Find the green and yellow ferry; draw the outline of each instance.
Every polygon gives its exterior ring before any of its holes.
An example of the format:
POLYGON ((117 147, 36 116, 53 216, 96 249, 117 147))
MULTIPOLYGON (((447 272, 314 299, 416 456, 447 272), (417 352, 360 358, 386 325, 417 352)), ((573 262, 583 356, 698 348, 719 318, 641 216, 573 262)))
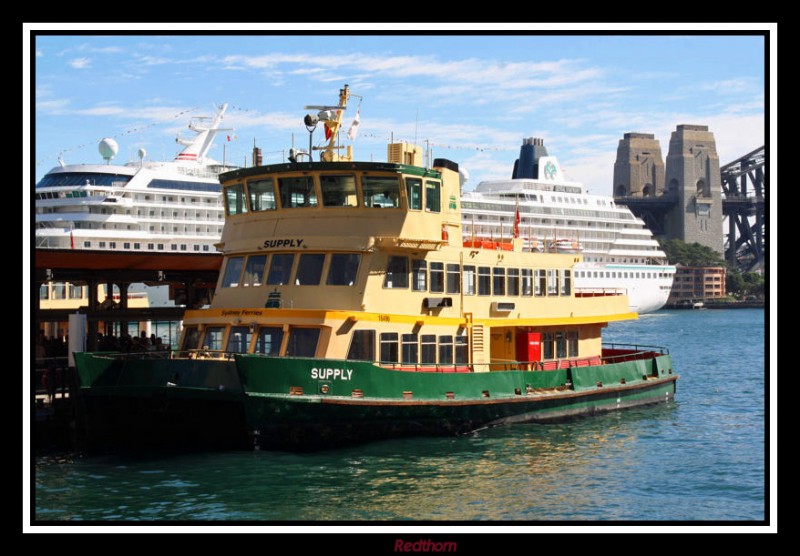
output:
POLYGON ((458 165, 440 158, 426 169, 418 146, 391 143, 387 162, 353 162, 350 148, 340 156, 337 137, 350 92, 345 85, 326 125, 332 135, 318 162, 297 161, 241 169, 220 175, 227 215, 219 248, 225 257, 210 308, 186 311, 179 350, 161 358, 101 353, 76 354, 84 423, 90 437, 102 439, 166 435, 169 441, 224 441, 236 446, 288 449, 312 449, 404 435, 459 434, 498 424, 547 421, 673 400, 677 378, 666 348, 602 345, 601 332, 609 322, 636 318, 624 295, 577 296, 573 290, 573 266, 582 255, 525 252, 513 222, 508 237, 486 243, 462 235, 458 165))

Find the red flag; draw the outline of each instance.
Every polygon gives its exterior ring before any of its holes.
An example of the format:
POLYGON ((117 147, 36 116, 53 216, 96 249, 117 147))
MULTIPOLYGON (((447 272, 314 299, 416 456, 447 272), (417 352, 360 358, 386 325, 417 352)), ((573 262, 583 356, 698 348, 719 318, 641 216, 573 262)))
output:
POLYGON ((73 232, 72 226, 70 229, 70 241, 71 249, 75 249, 75 248, 73 232))
POLYGON ((329 140, 332 134, 332 129, 328 126, 327 122, 324 126, 325 132, 325 139, 328 140, 329 140))
POLYGON ((514 238, 519 238, 519 226, 521 219, 519 210, 518 199, 517 201, 514 218, 513 235, 514 238))
POLYGON ((229 135, 225 136, 227 137, 227 141, 230 142, 231 140, 231 136, 229 135))

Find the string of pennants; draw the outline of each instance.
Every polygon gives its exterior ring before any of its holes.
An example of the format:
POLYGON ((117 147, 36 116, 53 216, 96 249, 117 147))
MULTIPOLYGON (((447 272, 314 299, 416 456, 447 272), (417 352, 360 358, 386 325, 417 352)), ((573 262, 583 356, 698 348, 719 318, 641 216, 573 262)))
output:
MULTIPOLYGON (((158 125, 162 125, 165 121, 159 121, 157 122, 153 122, 134 128, 128 129, 114 135, 104 136, 114 139, 142 131, 158 125)), ((60 150, 59 156, 72 151, 76 151, 84 148, 88 146, 92 146, 97 145, 102 138, 96 140, 60 150)), ((198 109, 198 107, 193 107, 173 114, 169 119, 173 120, 198 109)), ((38 160, 36 164, 39 165, 54 157, 50 156, 38 160)))

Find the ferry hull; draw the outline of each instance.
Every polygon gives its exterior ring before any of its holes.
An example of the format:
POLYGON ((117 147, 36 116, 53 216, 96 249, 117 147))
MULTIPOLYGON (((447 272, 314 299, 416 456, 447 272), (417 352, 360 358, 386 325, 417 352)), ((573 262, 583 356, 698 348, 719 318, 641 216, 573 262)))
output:
POLYGON ((372 400, 352 400, 314 397, 303 400, 282 396, 247 396, 247 415, 254 446, 265 449, 314 450, 397 437, 418 436, 462 435, 487 427, 535 422, 544 423, 575 418, 642 405, 668 402, 674 399, 676 381, 671 378, 635 388, 617 389, 587 393, 570 393, 562 395, 526 395, 518 399, 508 399, 438 402, 424 402, 372 400))
POLYGON ((513 370, 482 372, 453 372, 445 369, 409 370, 388 369, 365 362, 237 355, 235 361, 171 359, 154 360, 78 354, 80 425, 86 448, 110 446, 172 448, 256 448, 300 451, 322 449, 394 437, 466 434, 477 429, 506 424, 555 421, 673 400, 678 376, 673 374, 669 355, 646 355, 615 363, 550 370, 513 370))
POLYGON ((207 361, 112 356, 99 354, 75 353, 79 385, 76 398, 76 421, 80 448, 91 450, 119 449, 126 450, 153 449, 180 450, 245 448, 249 440, 246 431, 242 391, 233 361, 207 361))
POLYGON ((506 424, 560 420, 642 405, 667 402, 674 399, 677 375, 673 374, 669 354, 610 364, 548 371, 436 372, 391 370, 365 363, 242 356, 237 357, 237 365, 242 377, 248 426, 255 445, 268 449, 312 450, 393 437, 429 435, 460 435, 482 428, 506 424))

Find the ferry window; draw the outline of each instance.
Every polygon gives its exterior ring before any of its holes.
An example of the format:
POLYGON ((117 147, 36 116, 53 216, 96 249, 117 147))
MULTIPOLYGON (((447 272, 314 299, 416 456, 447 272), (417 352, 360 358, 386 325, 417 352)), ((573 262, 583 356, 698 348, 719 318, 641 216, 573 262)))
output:
POLYGON ((558 271, 555 269, 547 269, 547 296, 553 296, 558 294, 558 271))
POLYGON ((357 195, 354 175, 320 175, 320 183, 323 206, 328 207, 354 207, 358 206, 357 195))
POLYGON ((247 209, 245 201, 243 184, 237 184, 225 188, 226 211, 229 216, 246 213, 247 209))
POLYGON ((99 243, 99 247, 101 248, 105 248, 106 247, 106 243, 104 241, 100 241, 99 243))
POLYGON ((139 243, 134 243, 133 246, 134 249, 137 250, 141 249, 141 244, 139 243))
POLYGON ((571 331, 567 333, 568 353, 569 357, 579 357, 579 352, 578 331, 571 331))
POLYGON ((89 241, 84 241, 84 247, 87 248, 91 247, 91 242, 89 241))
POLYGON ((402 334, 402 364, 417 364, 418 360, 418 334, 402 334))
POLYGON ((353 334, 350 346, 348 351, 347 360, 368 361, 374 361, 375 357, 375 330, 355 330, 353 334))
POLYGON ((180 250, 182 251, 186 251, 187 249, 187 248, 186 244, 181 244, 180 246, 180 250))
POLYGON ((453 365, 453 336, 449 335, 439 336, 439 365, 453 365))
POLYGON ((203 349, 206 349, 218 351, 222 351, 222 340, 224 331, 224 327, 207 327, 203 341, 203 349))
POLYGON ((171 250, 173 251, 177 251, 177 244, 171 244, 171 250))
POLYGON ((200 246, 196 244, 193 245, 193 249, 195 252, 199 252, 200 250, 200 246))
POLYGON ((424 260, 412 259, 412 289, 415 291, 427 291, 427 262, 424 260))
POLYGON ((225 273, 223 277, 222 287, 237 287, 239 284, 239 280, 242 269, 244 258, 242 257, 230 257, 227 263, 225 273))
POLYGON ((362 189, 364 200, 365 207, 386 208, 396 208, 400 206, 399 181, 397 176, 362 176, 362 189))
POLYGON ((130 243, 128 242, 123 242, 123 248, 126 249, 130 249, 130 243))
POLYGON ((209 246, 207 245, 203 245, 203 251, 207 252, 208 250, 209 252, 209 246))
POLYGON ((555 334, 556 338, 556 357, 560 359, 567 357, 567 347, 566 334, 563 332, 558 332, 555 334))
POLYGON ((432 335, 421 335, 420 340, 421 340, 420 347, 421 347, 420 354, 420 363, 424 365, 427 364, 436 364, 436 336, 431 334, 432 335))
POLYGON ((200 338, 200 332, 196 326, 187 326, 185 329, 183 343, 181 349, 184 350, 196 349, 198 345, 200 338))
POLYGON ((253 335, 248 326, 239 326, 235 327, 232 327, 230 331, 226 350, 227 352, 242 353, 247 353, 253 335))
POLYGON ((286 351, 286 356, 305 357, 314 357, 316 354, 320 331, 320 328, 290 328, 286 351))
POLYGON ((533 276, 532 269, 521 269, 521 292, 522 296, 533 296, 533 276))
POLYGON ((463 289, 465 295, 475 295, 476 291, 476 271, 475 266, 469 265, 463 267, 463 289))
POLYGON ((542 296, 546 290, 546 275, 544 269, 534 269, 534 296, 542 296))
POLYGON ((542 335, 542 347, 543 359, 554 359, 554 334, 551 332, 547 332, 542 335))
POLYGON ((452 294, 456 294, 460 292, 460 269, 458 264, 447 264, 446 269, 446 293, 452 294))
POLYGON ((567 269, 561 271, 561 296, 567 296, 571 295, 571 271, 567 269))
POLYGON ((430 291, 433 293, 440 293, 444 292, 444 263, 438 262, 432 262, 430 266, 430 291))
POLYGON ((469 364, 469 351, 468 336, 456 336, 455 341, 455 365, 465 365, 469 364))
POLYGON ((335 285, 352 286, 355 282, 360 261, 360 254, 333 254, 331 257, 330 267, 327 279, 327 285, 335 285))
POLYGON ((405 178, 406 185, 406 189, 408 201, 408 208, 412 210, 422 210, 422 180, 414 178, 405 178))
POLYGON ((40 287, 40 293, 39 298, 41 299, 45 299, 45 300, 49 298, 49 292, 47 284, 42 284, 40 287))
POLYGON ((513 268, 508 270, 508 276, 507 280, 508 294, 510 296, 518 296, 520 292, 520 288, 519 269, 513 268))
POLYGON ((390 256, 388 261, 386 273, 383 286, 385 288, 408 288, 408 260, 406 257, 394 256, 390 256))
POLYGON ((289 253, 287 254, 273 254, 270 263, 270 268, 267 280, 267 285, 281 285, 288 284, 294 259, 294 254, 289 253))
POLYGON ((493 268, 493 279, 492 281, 493 295, 497 296, 500 295, 505 295, 505 268, 493 268))
POLYGON ((478 295, 491 295, 491 280, 490 267, 478 267, 478 295))
POLYGON ((158 244, 158 250, 164 250, 164 244, 158 244))
POLYGON ((426 181, 426 211, 439 213, 441 211, 440 192, 440 183, 438 182, 426 181))
POLYGON ((260 180, 247 183, 251 211, 276 210, 276 202, 273 182, 270 178, 265 180, 260 180))
POLYGON ((387 363, 396 363, 398 360, 398 333, 381 333, 380 338, 380 361, 387 363))
POLYGON ((321 254, 302 254, 300 257, 295 280, 295 285, 320 285, 322 271, 325 255, 321 254))
POLYGON ((282 208, 300 208, 316 206, 317 202, 313 179, 311 176, 302 176, 300 177, 294 177, 280 178, 278 181, 278 186, 282 208))
POLYGON ((266 255, 248 256, 243 278, 242 280, 243 286, 260 286, 263 282, 265 266, 266 266, 266 255))
POLYGON ((267 355, 279 355, 283 336, 283 330, 279 327, 260 327, 258 333, 256 347, 256 352, 267 355))

